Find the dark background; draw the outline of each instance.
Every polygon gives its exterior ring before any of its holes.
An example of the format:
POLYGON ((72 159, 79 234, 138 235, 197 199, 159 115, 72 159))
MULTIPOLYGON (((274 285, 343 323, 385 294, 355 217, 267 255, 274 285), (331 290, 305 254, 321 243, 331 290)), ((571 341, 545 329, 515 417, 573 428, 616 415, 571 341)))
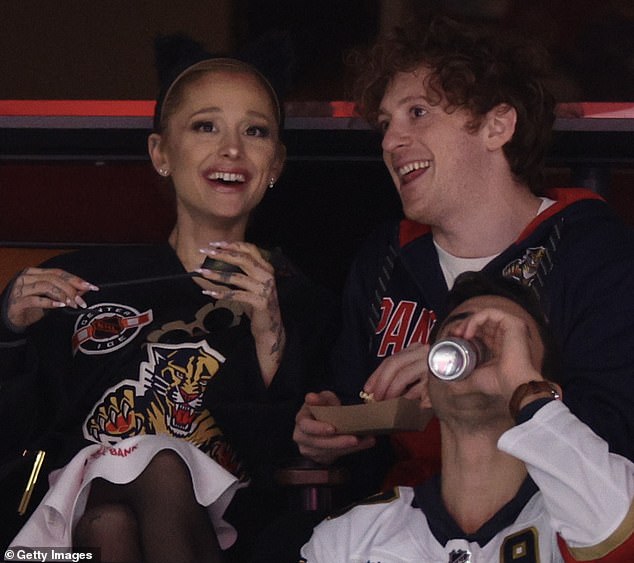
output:
POLYGON ((9 99, 151 99, 155 97, 156 83, 153 67, 152 40, 159 33, 185 32, 201 42, 212 52, 226 52, 238 49, 271 30, 287 33, 292 41, 295 53, 294 82, 289 99, 344 99, 347 71, 343 63, 343 55, 349 48, 367 44, 379 33, 421 14, 445 12, 488 22, 538 38, 548 46, 556 62, 558 98, 562 101, 632 101, 634 90, 634 3, 630 0, 411 0, 172 0, 21 0, 17 2, 3 1, 0 23, 0 98, 9 99))

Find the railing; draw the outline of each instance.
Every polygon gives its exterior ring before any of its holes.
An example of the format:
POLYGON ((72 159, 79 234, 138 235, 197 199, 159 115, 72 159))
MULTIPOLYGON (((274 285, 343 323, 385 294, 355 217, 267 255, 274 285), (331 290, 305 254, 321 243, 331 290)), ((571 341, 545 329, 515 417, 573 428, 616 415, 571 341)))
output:
MULTIPOLYGON (((0 100, 0 160, 147 160, 146 138, 152 123, 153 102, 144 100, 128 101, 102 100, 0 100)), ((571 168, 575 182, 605 194, 609 188, 610 170, 616 167, 634 167, 634 103, 579 103, 558 105, 558 117, 555 123, 553 142, 548 154, 548 166, 571 168)), ((355 115, 351 102, 302 102, 286 104, 285 139, 290 161, 325 160, 380 160, 378 136, 363 120, 355 115)))

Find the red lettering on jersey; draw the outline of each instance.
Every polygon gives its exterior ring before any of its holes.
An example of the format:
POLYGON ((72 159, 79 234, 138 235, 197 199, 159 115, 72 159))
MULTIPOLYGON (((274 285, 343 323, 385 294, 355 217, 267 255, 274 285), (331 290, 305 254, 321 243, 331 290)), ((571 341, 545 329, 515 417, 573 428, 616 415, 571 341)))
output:
POLYGON ((436 316, 434 312, 423 308, 419 316, 415 317, 417 303, 412 301, 401 301, 396 306, 391 298, 386 297, 382 299, 381 310, 381 317, 376 330, 377 335, 383 333, 377 353, 377 358, 397 353, 413 342, 427 343, 432 329, 436 321, 436 316), (409 333, 415 320, 414 330, 409 333))
POLYGON ((124 457, 126 457, 132 453, 136 450, 138 446, 136 445, 133 446, 129 448, 117 448, 111 447, 108 451, 109 454, 113 456, 124 457))
POLYGON ((388 349, 391 348, 391 354, 395 354, 404 348, 414 312, 417 304, 410 301, 400 301, 396 308, 390 317, 384 332, 379 349, 377 353, 378 358, 388 355, 388 349))
POLYGON ((381 304, 381 317, 378 324, 376 328, 376 334, 380 334, 384 330, 388 320, 392 313, 394 307, 394 303, 392 299, 388 297, 383 297, 381 304))
POLYGON ((434 312, 426 309, 423 309, 409 341, 408 345, 414 342, 419 342, 425 344, 429 341, 429 335, 436 321, 436 316, 434 312))

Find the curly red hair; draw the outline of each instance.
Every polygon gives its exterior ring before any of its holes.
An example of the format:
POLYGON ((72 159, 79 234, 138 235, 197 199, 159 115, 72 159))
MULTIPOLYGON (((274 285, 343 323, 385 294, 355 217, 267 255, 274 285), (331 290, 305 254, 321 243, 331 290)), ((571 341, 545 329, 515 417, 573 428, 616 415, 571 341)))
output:
POLYGON ((543 178, 543 162, 550 139, 554 117, 555 99, 543 84, 549 70, 547 53, 537 44, 514 37, 504 36, 500 31, 466 24, 443 16, 436 16, 425 25, 413 25, 406 29, 397 27, 392 34, 381 39, 365 53, 357 52, 352 63, 359 69, 354 88, 354 96, 359 113, 375 124, 382 98, 393 77, 400 72, 411 72, 423 66, 430 70, 425 84, 427 98, 431 104, 442 104, 445 111, 466 110, 474 117, 468 124, 468 130, 475 131, 488 111, 501 104, 512 106, 517 113, 516 129, 512 138, 503 148, 514 177, 538 194, 543 178))

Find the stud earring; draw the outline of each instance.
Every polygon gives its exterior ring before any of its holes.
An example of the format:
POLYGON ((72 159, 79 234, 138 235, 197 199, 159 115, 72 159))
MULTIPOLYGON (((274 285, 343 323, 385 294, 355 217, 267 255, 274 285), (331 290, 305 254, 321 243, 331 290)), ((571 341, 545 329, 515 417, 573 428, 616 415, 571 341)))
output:
POLYGON ((275 178, 271 178, 268 185, 268 188, 271 189, 274 187, 275 183, 275 178))
POLYGON ((158 172, 160 175, 165 177, 169 175, 169 171, 168 170, 163 168, 159 168, 158 171, 158 172))

